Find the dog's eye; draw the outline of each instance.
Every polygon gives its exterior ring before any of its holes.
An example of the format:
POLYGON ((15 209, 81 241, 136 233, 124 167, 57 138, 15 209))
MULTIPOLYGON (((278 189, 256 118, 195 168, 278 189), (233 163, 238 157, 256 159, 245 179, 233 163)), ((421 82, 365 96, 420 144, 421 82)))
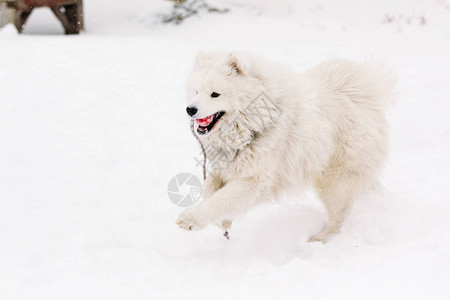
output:
POLYGON ((215 92, 214 91, 211 95, 212 98, 216 98, 220 96, 220 94, 215 92))

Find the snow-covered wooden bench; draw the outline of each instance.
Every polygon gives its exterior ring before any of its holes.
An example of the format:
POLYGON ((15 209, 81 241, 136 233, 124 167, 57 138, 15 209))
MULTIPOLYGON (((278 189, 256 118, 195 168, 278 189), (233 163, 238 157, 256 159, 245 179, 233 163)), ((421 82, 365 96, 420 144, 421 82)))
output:
POLYGON ((43 7, 49 7, 60 21, 64 28, 66 34, 78 34, 80 30, 84 29, 83 16, 83 5, 82 0, 0 0, 0 3, 6 3, 7 7, 13 10, 14 14, 14 18, 13 22, 19 32, 22 32, 23 27, 34 8, 43 7))

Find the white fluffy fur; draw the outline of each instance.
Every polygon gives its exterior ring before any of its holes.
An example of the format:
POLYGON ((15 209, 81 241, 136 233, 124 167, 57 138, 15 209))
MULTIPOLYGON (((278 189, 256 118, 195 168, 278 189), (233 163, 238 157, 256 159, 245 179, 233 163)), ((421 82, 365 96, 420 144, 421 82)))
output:
POLYGON ((198 112, 193 118, 201 118, 219 111, 226 112, 208 135, 200 137, 206 148, 213 145, 214 149, 233 150, 236 154, 232 156, 225 170, 216 170, 212 164, 203 186, 202 201, 195 206, 184 211, 177 220, 178 225, 186 230, 201 229, 210 222, 227 229, 233 219, 259 203, 278 198, 282 192, 296 191, 310 185, 315 187, 328 212, 328 226, 310 240, 325 242, 338 231, 356 196, 377 184, 377 174, 388 152, 388 131, 384 111, 389 102, 393 86, 392 76, 374 65, 362 64, 346 60, 335 60, 323 63, 304 73, 298 73, 285 66, 266 61, 249 54, 213 52, 209 53, 199 53, 192 71, 188 78, 187 91, 188 104, 197 106, 198 112), (249 105, 263 91, 282 111, 282 115, 263 125, 248 116, 249 105), (221 93, 219 98, 210 98, 212 92, 221 93), (233 143, 237 140, 250 141, 245 144, 233 143))

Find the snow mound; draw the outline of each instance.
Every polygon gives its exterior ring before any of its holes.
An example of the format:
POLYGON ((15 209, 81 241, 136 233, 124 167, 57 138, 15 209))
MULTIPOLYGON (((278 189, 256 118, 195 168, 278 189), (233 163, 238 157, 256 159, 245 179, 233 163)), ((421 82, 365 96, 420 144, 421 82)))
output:
POLYGON ((0 36, 14 36, 19 34, 14 25, 12 24, 7 24, 6 26, 1 29, 0 30, 0 36))

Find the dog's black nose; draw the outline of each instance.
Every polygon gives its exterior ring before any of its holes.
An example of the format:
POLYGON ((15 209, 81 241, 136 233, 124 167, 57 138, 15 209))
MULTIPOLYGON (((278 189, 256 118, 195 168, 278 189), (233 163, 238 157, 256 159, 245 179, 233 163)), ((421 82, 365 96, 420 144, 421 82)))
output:
POLYGON ((186 109, 188 115, 191 116, 195 115, 197 113, 198 109, 194 106, 188 106, 186 109))

